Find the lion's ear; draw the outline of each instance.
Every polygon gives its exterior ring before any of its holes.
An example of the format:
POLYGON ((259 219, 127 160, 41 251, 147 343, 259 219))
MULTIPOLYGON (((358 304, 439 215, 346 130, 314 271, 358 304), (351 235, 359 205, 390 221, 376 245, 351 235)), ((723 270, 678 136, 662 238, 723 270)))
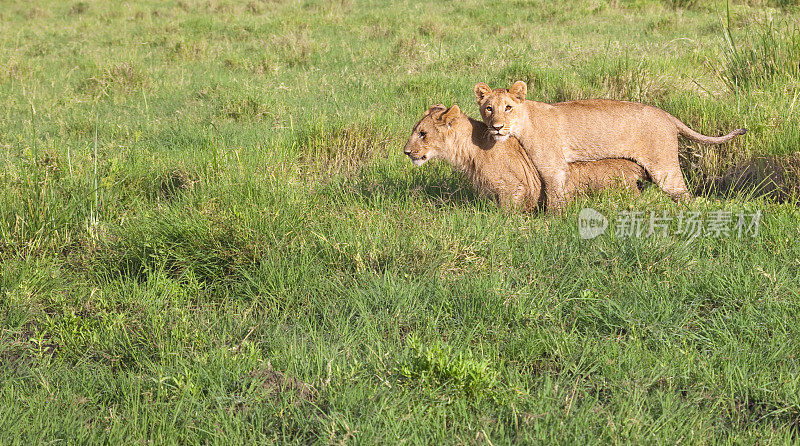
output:
POLYGON ((476 96, 476 100, 479 102, 483 100, 485 96, 489 94, 493 90, 485 83, 481 82, 474 86, 474 91, 476 96))
POLYGON ((435 104, 430 107, 427 111, 423 113, 423 117, 431 114, 435 112, 441 112, 446 110, 446 107, 442 104, 435 104))
POLYGON ((461 113, 461 111, 458 105, 454 105, 442 114, 439 119, 446 125, 452 125, 455 119, 459 117, 461 113))
POLYGON ((520 102, 524 102, 526 100, 527 92, 527 86, 525 82, 520 80, 515 82, 507 91, 520 102))

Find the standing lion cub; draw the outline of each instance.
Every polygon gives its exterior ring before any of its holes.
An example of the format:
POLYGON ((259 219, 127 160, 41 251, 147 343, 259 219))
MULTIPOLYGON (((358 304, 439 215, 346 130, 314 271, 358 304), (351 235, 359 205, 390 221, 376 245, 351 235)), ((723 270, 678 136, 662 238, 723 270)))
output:
POLYGON ((719 144, 745 133, 746 129, 738 129, 722 137, 709 137, 696 132, 675 117, 660 109, 640 103, 600 99, 572 101, 552 104, 526 100, 527 86, 524 81, 517 81, 508 89, 492 89, 485 83, 477 83, 474 89, 482 117, 496 141, 502 141, 511 136, 516 137, 524 148, 540 175, 544 184, 548 210, 560 211, 570 195, 566 188, 569 175, 568 163, 579 161, 590 161, 608 158, 623 158, 635 161, 644 167, 654 182, 675 201, 690 197, 678 160, 678 134, 683 135, 695 141, 708 144, 719 144))
MULTIPOLYGON (((480 192, 491 195, 504 210, 533 210, 541 205, 541 181, 531 161, 516 139, 493 141, 485 124, 464 115, 456 104, 447 110, 443 105, 433 105, 415 126, 404 149, 404 153, 409 156, 416 167, 433 158, 442 158, 454 167, 464 172, 480 192)), ((598 190, 617 184, 635 193, 639 193, 637 181, 647 177, 642 167, 630 161, 621 159, 606 159, 601 161, 569 163, 572 174, 569 179, 568 190, 578 193, 598 190)))

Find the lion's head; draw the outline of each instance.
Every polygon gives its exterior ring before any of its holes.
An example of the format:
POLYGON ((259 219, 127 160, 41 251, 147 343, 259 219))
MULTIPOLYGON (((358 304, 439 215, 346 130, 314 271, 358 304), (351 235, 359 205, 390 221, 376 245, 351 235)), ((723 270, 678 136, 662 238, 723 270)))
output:
POLYGON ((438 104, 431 107, 424 113, 422 118, 415 126, 404 148, 404 153, 409 156, 415 166, 420 166, 430 159, 440 156, 447 148, 447 138, 452 135, 451 126, 454 120, 461 115, 460 108, 455 104, 448 110, 444 105, 438 104))
POLYGON ((511 136, 518 136, 524 125, 525 113, 524 104, 527 93, 527 84, 522 81, 517 81, 508 89, 492 89, 485 83, 479 83, 475 85, 474 90, 482 119, 489 129, 490 133, 496 141, 502 141, 511 136))

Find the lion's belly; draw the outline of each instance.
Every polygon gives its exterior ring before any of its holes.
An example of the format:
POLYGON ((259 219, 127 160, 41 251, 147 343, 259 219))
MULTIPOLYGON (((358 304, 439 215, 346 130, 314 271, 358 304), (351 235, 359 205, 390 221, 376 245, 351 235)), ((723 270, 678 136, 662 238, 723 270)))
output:
POLYGON ((610 158, 620 158, 635 159, 639 154, 637 149, 647 144, 645 135, 640 135, 633 133, 608 131, 601 133, 579 135, 565 138, 565 143, 562 149, 566 162, 591 161, 610 158))
POLYGON ((567 163, 583 161, 593 161, 611 158, 616 158, 635 159, 637 155, 634 150, 629 150, 628 146, 618 145, 611 146, 580 146, 570 147, 564 150, 564 158, 567 163))

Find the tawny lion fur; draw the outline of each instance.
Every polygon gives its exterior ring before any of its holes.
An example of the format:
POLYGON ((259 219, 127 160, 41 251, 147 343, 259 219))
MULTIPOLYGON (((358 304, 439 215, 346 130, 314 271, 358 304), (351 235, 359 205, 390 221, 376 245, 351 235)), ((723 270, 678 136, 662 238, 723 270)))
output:
MULTIPOLYGON (((441 158, 456 168, 464 172, 478 190, 494 198, 499 206, 507 210, 530 210, 540 207, 543 201, 540 178, 532 162, 516 139, 512 138, 501 141, 494 141, 484 123, 470 118, 461 112, 457 104, 448 109, 441 105, 435 105, 428 110, 416 125, 404 149, 404 153, 410 157, 414 165, 418 166, 433 158, 441 158)), ((570 163, 571 175, 567 186, 571 193, 582 193, 599 190, 615 185, 639 194, 637 182, 647 177, 642 167, 631 161, 620 159, 606 159, 600 161, 570 163)))
POLYGON ((565 187, 569 180, 568 162, 591 161, 609 158, 622 158, 635 161, 644 168, 655 183, 676 201, 691 197, 680 168, 678 134, 705 144, 721 144, 746 131, 740 128, 722 137, 709 137, 696 132, 666 111, 640 103, 599 99, 573 101, 551 104, 526 100, 527 86, 524 81, 517 81, 508 89, 492 89, 485 83, 477 83, 474 89, 482 118, 497 141, 504 140, 510 136, 517 137, 543 180, 548 209, 558 211, 564 206, 570 195, 565 187))

